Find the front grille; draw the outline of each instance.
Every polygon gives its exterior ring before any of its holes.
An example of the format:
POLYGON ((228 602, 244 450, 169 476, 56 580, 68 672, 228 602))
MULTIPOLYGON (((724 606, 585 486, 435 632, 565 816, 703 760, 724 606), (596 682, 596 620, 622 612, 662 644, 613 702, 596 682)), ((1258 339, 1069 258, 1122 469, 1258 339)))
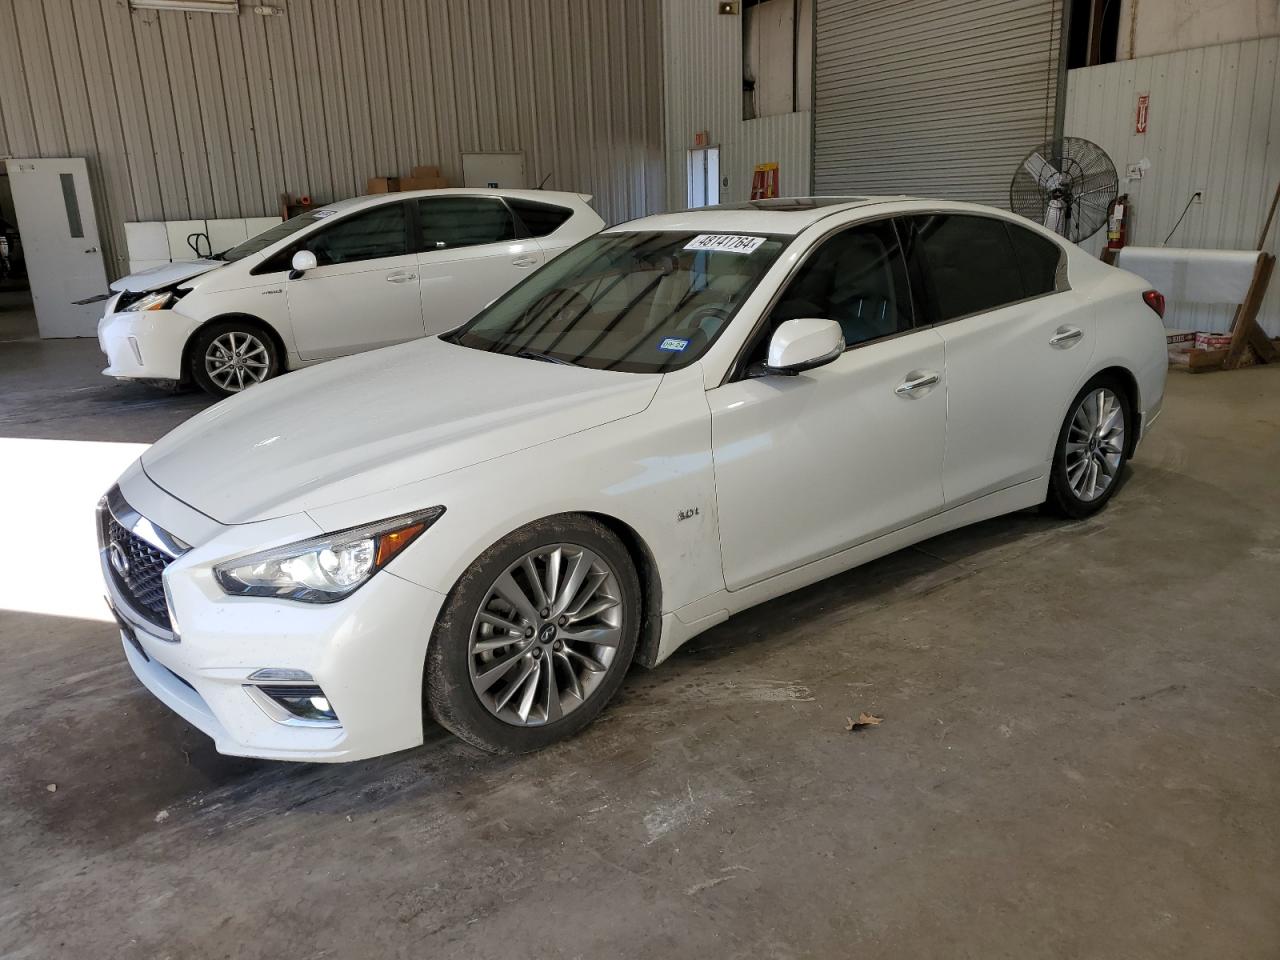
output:
POLYGON ((136 612, 152 623, 167 630, 172 629, 164 593, 162 575, 172 558, 122 526, 114 517, 108 514, 105 519, 104 539, 107 547, 107 568, 116 586, 136 612))

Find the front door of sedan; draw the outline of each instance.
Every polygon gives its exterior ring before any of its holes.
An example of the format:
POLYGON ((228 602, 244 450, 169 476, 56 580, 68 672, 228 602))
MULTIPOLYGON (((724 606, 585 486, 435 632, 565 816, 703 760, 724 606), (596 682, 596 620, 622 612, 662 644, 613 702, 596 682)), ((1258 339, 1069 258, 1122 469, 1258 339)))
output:
POLYGON ((848 348, 836 361, 796 376, 747 375, 708 392, 724 574, 728 589, 738 589, 890 532, 938 512, 942 504, 941 468, 947 421, 947 390, 942 339, 934 330, 914 328, 912 298, 895 225, 888 220, 851 227, 822 241, 788 283, 747 359, 763 359, 772 330, 786 319, 820 317, 840 322, 848 348))
POLYGON ((416 200, 418 266, 421 277, 426 333, 441 333, 459 326, 536 269, 544 260, 543 252, 534 239, 521 238, 511 211, 500 197, 447 195, 416 200))
POLYGON ((286 284, 289 313, 298 355, 307 360, 331 358, 421 337, 424 332, 417 258, 411 251, 406 203, 392 201, 341 218, 307 236, 295 249, 308 249, 316 255, 318 266, 286 284))
POLYGON ((1063 251, 1051 240, 1005 219, 954 213, 939 213, 910 217, 913 234, 910 244, 921 267, 930 316, 945 344, 949 416, 943 475, 946 503, 953 506, 1012 485, 1044 476, 1067 408, 1089 366, 1095 343, 1094 309, 1081 293, 1067 289, 1063 251))

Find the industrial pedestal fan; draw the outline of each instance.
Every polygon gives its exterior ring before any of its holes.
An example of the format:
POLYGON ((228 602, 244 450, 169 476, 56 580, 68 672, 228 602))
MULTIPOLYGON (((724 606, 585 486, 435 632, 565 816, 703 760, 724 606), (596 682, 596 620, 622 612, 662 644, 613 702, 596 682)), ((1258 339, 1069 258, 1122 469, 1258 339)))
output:
POLYGON ((1118 194, 1119 181, 1114 164, 1102 148, 1085 138, 1065 137, 1044 143, 1025 158, 1015 173, 1010 186, 1010 207, 1013 212, 1042 224, 1073 242, 1079 242, 1091 236, 1106 223, 1109 211, 1118 194))

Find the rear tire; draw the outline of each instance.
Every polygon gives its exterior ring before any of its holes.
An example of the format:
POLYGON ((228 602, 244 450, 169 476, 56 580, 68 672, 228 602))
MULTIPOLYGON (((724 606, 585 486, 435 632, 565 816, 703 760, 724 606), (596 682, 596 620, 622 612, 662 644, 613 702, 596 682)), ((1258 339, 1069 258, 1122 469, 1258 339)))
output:
POLYGON ((197 331, 189 355, 189 372, 192 380, 208 393, 220 398, 232 395, 277 375, 281 370, 280 354, 273 338, 261 327, 251 322, 228 320, 208 324, 197 331))
POLYGON ((1126 388, 1115 377, 1100 375, 1085 385, 1072 401, 1059 433, 1052 464, 1046 507, 1053 513, 1075 519, 1085 518, 1099 512, 1116 492, 1128 460, 1133 422, 1131 406, 1126 388))
POLYGON ((580 514, 566 514, 535 521, 508 535, 481 555, 451 589, 433 630, 426 657, 424 701, 429 712, 441 725, 474 746, 500 755, 535 751, 575 734, 595 718, 621 685, 635 653, 642 614, 640 582, 633 562, 621 540, 602 523, 580 514))

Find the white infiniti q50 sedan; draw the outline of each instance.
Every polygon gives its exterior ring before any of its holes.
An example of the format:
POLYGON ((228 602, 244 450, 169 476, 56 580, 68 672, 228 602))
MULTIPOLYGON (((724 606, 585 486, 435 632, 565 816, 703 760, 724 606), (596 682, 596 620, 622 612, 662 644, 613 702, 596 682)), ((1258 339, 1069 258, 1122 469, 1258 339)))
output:
POLYGON ((430 717, 470 742, 498 753, 536 749, 578 731, 603 709, 634 660, 652 667, 696 634, 753 605, 960 525, 1043 503, 1072 518, 1101 510, 1161 406, 1166 370, 1161 295, 1029 222, 987 207, 901 198, 797 198, 697 210, 628 222, 583 241, 451 333, 338 361, 254 389, 206 410, 147 450, 99 505, 103 569, 129 662, 145 686, 230 754, 308 761, 354 760, 418 745, 430 717))

